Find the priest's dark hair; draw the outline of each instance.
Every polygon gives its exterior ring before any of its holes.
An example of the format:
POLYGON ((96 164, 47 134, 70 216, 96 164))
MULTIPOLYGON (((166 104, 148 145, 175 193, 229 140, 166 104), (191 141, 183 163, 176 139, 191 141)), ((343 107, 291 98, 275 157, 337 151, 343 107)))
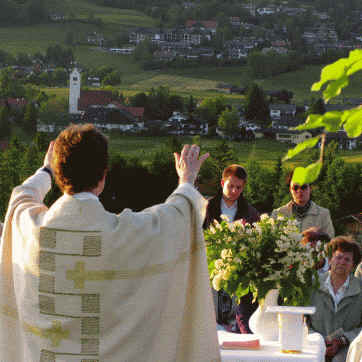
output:
POLYGON ((91 124, 72 124, 60 133, 56 139, 54 146, 52 164, 55 180, 62 192, 70 194, 93 190, 97 186, 104 176, 108 166, 108 142, 105 136, 91 124))

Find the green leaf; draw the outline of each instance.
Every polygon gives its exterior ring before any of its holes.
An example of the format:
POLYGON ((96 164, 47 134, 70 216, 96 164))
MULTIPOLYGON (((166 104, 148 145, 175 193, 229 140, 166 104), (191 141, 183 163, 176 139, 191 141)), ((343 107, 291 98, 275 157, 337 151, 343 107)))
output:
POLYGON ((307 168, 299 167, 295 168, 292 179, 294 183, 298 183, 300 185, 313 183, 318 177, 322 167, 322 163, 319 161, 316 162, 311 164, 306 167, 307 168))
POLYGON ((342 118, 343 112, 337 111, 326 112, 324 115, 315 114, 311 114, 307 119, 305 123, 294 128, 296 130, 305 130, 323 127, 330 132, 334 132, 338 131, 343 123, 342 118))
POLYGON ((357 108, 354 112, 350 112, 349 116, 346 120, 344 125, 344 129, 345 129, 349 138, 354 138, 360 136, 362 132, 362 108, 357 108))
POLYGON ((331 99, 339 95, 344 87, 348 86, 349 82, 349 77, 348 79, 347 75, 343 75, 342 77, 333 81, 329 83, 327 87, 323 92, 323 97, 326 103, 327 102, 331 99))
POLYGON ((327 82, 341 78, 346 75, 345 74, 347 65, 348 67, 348 62, 347 58, 343 58, 336 61, 336 62, 326 66, 322 69, 320 81, 316 83, 313 84, 311 90, 314 91, 319 91, 327 82))
POLYGON ((357 49, 350 51, 349 56, 349 58, 353 60, 357 60, 362 59, 362 49, 357 49))
POLYGON ((318 136, 306 140, 306 141, 300 143, 295 147, 293 149, 289 150, 288 151, 287 155, 284 157, 283 161, 293 158, 295 156, 306 149, 311 148, 313 148, 318 142, 320 138, 320 136, 318 136))
POLYGON ((347 76, 350 76, 360 70, 362 70, 362 59, 356 62, 349 68, 347 72, 347 76))

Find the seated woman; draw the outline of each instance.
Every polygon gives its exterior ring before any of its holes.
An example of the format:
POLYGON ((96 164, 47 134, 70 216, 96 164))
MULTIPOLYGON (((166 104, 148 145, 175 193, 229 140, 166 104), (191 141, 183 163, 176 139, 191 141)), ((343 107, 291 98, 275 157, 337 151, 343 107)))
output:
POLYGON ((340 362, 345 361, 349 345, 357 336, 360 333, 362 325, 362 280, 358 279, 353 276, 353 270, 357 266, 361 259, 361 252, 358 244, 350 238, 345 236, 340 236, 333 239, 329 244, 332 255, 330 262, 330 271, 324 274, 320 279, 320 288, 313 294, 311 302, 316 308, 316 313, 309 317, 309 326, 311 330, 320 333, 324 338, 327 346, 326 353, 326 361, 340 362))

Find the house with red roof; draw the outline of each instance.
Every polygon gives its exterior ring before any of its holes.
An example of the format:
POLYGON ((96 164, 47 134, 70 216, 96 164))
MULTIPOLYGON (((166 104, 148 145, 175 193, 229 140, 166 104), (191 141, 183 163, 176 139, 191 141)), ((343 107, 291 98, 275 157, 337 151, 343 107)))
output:
POLYGON ((112 91, 92 90, 85 91, 81 90, 80 92, 80 96, 78 100, 78 110, 83 111, 84 111, 89 107, 94 105, 101 106, 105 106, 112 103, 112 91))
POLYGON ((118 102, 112 102, 112 104, 116 106, 119 109, 124 110, 128 112, 134 116, 138 121, 143 121, 144 111, 144 107, 129 107, 122 104, 118 102))
POLYGON ((28 101, 24 98, 14 98, 8 97, 10 98, 0 100, 0 106, 8 106, 9 108, 16 109, 20 109, 25 107, 28 103, 28 101))
POLYGON ((187 30, 195 30, 208 31, 212 33, 212 34, 216 34, 217 26, 217 21, 213 20, 200 21, 196 20, 190 20, 192 19, 188 20, 187 20, 185 25, 187 30))

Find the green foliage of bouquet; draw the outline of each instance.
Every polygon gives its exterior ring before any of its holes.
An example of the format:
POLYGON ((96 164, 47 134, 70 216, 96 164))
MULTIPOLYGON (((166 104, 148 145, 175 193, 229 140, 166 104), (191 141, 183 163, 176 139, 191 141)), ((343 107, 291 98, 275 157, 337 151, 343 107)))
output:
POLYGON ((205 231, 205 237, 210 277, 214 289, 218 290, 222 289, 232 296, 239 298, 251 291, 255 299, 262 301, 270 289, 278 289, 284 305, 292 305, 299 306, 308 305, 312 292, 319 287, 318 274, 315 268, 316 262, 325 256, 323 245, 319 241, 316 248, 311 248, 309 244, 305 246, 300 243, 302 236, 298 229, 294 220, 280 216, 276 219, 271 218, 265 214, 261 216, 261 221, 252 225, 239 222, 229 223, 225 219, 220 223, 216 222, 210 228, 205 231))

